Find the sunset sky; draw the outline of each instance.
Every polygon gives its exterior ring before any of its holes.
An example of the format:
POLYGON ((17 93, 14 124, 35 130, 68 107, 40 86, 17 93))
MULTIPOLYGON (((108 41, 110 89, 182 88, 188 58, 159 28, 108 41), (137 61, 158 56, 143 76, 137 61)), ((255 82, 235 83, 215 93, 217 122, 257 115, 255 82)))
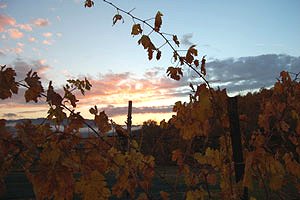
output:
MULTIPOLYGON (((0 64, 15 68, 20 81, 31 68, 38 72, 46 89, 50 79, 54 82, 55 89, 60 90, 67 80, 88 77, 94 88, 84 96, 79 95, 80 102, 77 109, 87 118, 93 118, 88 112, 89 108, 95 105, 104 110, 109 116, 117 122, 123 124, 126 118, 128 100, 133 100, 133 121, 135 125, 149 119, 160 121, 164 118, 168 119, 172 114, 172 106, 177 101, 188 101, 189 83, 199 83, 199 79, 185 67, 184 78, 180 81, 174 81, 167 77, 166 72, 167 67, 175 65, 171 62, 172 53, 167 45, 162 48, 162 57, 160 61, 148 61, 147 52, 137 43, 139 36, 131 36, 132 19, 124 15, 124 23, 119 22, 112 27, 112 18, 117 13, 115 9, 99 0, 95 0, 95 6, 91 8, 84 8, 84 0, 0 0, 0 64)), ((164 15, 161 31, 177 35, 181 43, 180 49, 185 49, 196 43, 200 56, 207 55, 207 79, 216 87, 226 88, 230 95, 238 94, 273 85, 282 70, 293 72, 300 72, 300 0, 253 0, 249 1, 231 0, 222 1, 212 0, 181 0, 111 0, 114 4, 127 11, 134 9, 131 13, 143 19, 153 18, 158 10, 164 15)), ((12 119, 44 117, 47 115, 47 106, 42 98, 40 103, 26 103, 21 91, 20 95, 14 95, 10 100, 0 100, 0 118, 12 119)), ((152 32, 156 46, 160 46, 164 42, 152 32)), ((149 29, 144 29, 145 33, 150 33, 149 29)))

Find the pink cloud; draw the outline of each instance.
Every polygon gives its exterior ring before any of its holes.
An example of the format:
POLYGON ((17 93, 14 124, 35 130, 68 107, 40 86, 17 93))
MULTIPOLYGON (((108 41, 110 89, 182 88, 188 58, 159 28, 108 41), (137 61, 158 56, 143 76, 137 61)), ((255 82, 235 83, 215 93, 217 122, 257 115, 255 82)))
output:
POLYGON ((94 86, 81 100, 81 104, 120 104, 125 102, 130 99, 138 103, 158 101, 162 99, 170 99, 180 97, 187 95, 188 90, 186 86, 186 82, 182 81, 174 81, 170 79, 164 75, 158 75, 150 79, 145 76, 143 77, 136 77, 132 74, 128 72, 123 73, 113 73, 103 74, 97 79, 93 78, 89 78, 90 82, 94 86))
POLYGON ((48 26, 49 24, 49 23, 48 19, 38 18, 33 21, 33 22, 36 26, 41 27, 48 26))
POLYGON ((0 32, 3 32, 5 30, 5 26, 12 26, 16 24, 16 20, 13 18, 9 16, 2 14, 0 14, 0 32))
POLYGON ((32 31, 33 30, 30 24, 19 24, 15 25, 15 27, 19 28, 26 31, 32 31))
POLYGON ((7 31, 9 35, 12 39, 19 39, 23 37, 25 35, 17 29, 13 28, 14 29, 8 29, 7 31))
POLYGON ((25 44, 23 43, 18 42, 17 45, 17 46, 21 48, 25 46, 25 44))
POLYGON ((43 40, 43 42, 42 43, 46 45, 52 45, 52 42, 48 40, 43 40))
POLYGON ((36 42, 37 41, 36 38, 32 37, 31 37, 27 40, 30 42, 36 42))
POLYGON ((52 33, 50 32, 45 32, 47 33, 43 33, 43 36, 47 38, 48 38, 52 37, 52 33))

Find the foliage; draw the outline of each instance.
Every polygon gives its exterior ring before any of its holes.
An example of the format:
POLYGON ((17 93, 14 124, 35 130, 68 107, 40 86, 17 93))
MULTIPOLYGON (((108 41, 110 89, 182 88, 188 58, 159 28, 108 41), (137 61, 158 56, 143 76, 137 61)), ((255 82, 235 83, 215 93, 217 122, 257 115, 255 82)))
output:
MULTIPOLYGON (((243 109, 240 118, 242 122, 245 174, 242 181, 238 183, 234 182, 234 163, 232 159, 232 154, 227 107, 227 97, 226 90, 213 90, 206 79, 205 55, 201 58, 201 66, 197 57, 199 53, 195 45, 189 47, 183 57, 173 45, 179 47, 180 43, 176 35, 161 32, 163 14, 159 11, 154 18, 154 26, 147 21, 141 19, 107 1, 102 1, 117 9, 117 13, 113 18, 113 25, 124 20, 122 13, 132 18, 133 22, 130 34, 140 37, 138 43, 147 51, 148 59, 152 60, 154 51, 158 61, 161 57, 161 47, 167 44, 173 51, 173 58, 177 65, 167 68, 167 75, 178 81, 183 75, 182 66, 187 65, 205 82, 196 86, 190 84, 192 91, 189 102, 177 102, 172 110, 176 113, 169 122, 162 121, 159 126, 167 132, 177 129, 180 133, 172 132, 171 136, 178 136, 180 143, 166 147, 169 158, 178 168, 172 191, 160 191, 160 199, 174 199, 178 197, 177 187, 181 178, 185 186, 184 199, 203 199, 207 198, 238 199, 242 196, 244 186, 253 191, 257 189, 256 185, 263 189, 266 199, 283 198, 282 193, 285 189, 285 185, 292 185, 299 195, 300 191, 300 106, 298 102, 300 98, 300 84, 297 80, 298 73, 293 81, 288 72, 283 71, 272 89, 258 95, 259 102, 255 120, 250 121, 253 126, 248 128, 247 120, 253 118, 249 110, 243 109), (155 45, 150 36, 152 32, 157 33, 165 42, 161 45, 155 45), (200 147, 195 148, 195 140, 202 142, 200 147), (146 28, 150 29, 147 35, 146 28)), ((4 177, 16 166, 20 166, 32 184, 37 199, 73 199, 74 195, 78 195, 83 199, 107 199, 113 196, 119 198, 128 197, 142 199, 154 199, 151 190, 154 177, 164 178, 155 169, 155 157, 161 156, 155 148, 148 156, 142 143, 131 138, 129 134, 118 125, 108 119, 106 114, 95 106, 89 110, 93 115, 98 131, 85 122, 84 118, 75 109, 78 101, 73 91, 79 91, 84 95, 92 87, 88 80, 68 80, 63 89, 64 94, 59 94, 50 81, 47 91, 44 89, 36 72, 29 71, 23 81, 15 82, 16 72, 11 68, 2 65, 0 73, 0 99, 11 98, 13 94, 17 94, 19 87, 27 88, 24 96, 26 102, 32 101, 37 102, 44 98, 49 106, 47 119, 54 121, 56 126, 52 127, 46 123, 35 125, 28 120, 16 125, 16 133, 7 130, 5 119, 0 119, 0 189, 5 190, 4 177), (126 133, 127 148, 121 148, 115 144, 114 140, 109 140, 105 134, 113 127, 126 133), (96 134, 87 138, 80 137, 80 128, 84 126, 88 126, 96 134), (108 178, 112 178, 114 181, 109 188, 108 178), (69 122, 63 125, 64 120, 69 122)), ((143 130, 155 129, 157 125, 152 121, 148 121, 143 125, 143 130)), ((156 136, 144 135, 154 140, 153 144, 160 144, 160 139, 155 137, 165 137, 160 131, 156 136)), ((94 6, 94 1, 86 0, 84 6, 90 8, 94 6)))

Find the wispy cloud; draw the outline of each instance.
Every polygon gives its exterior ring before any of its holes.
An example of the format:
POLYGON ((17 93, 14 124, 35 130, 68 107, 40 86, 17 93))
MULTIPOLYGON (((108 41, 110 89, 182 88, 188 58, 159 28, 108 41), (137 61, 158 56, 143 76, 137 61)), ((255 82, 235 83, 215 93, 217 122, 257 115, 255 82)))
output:
POLYGON ((190 46, 194 44, 191 42, 191 40, 193 36, 193 34, 191 33, 187 33, 189 34, 184 34, 181 39, 181 41, 180 41, 182 45, 190 46))

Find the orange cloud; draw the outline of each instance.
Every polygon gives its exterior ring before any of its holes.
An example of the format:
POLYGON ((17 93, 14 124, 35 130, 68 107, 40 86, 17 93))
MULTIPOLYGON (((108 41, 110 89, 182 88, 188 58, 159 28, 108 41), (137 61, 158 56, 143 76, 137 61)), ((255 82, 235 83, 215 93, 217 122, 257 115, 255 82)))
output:
POLYGON ((37 41, 36 38, 32 37, 31 37, 27 40, 30 42, 36 42, 37 41))
POLYGON ((94 105, 98 105, 102 106, 111 105, 118 106, 126 104, 130 99, 138 106, 166 106, 173 105, 176 101, 180 100, 184 97, 188 96, 188 90, 186 86, 186 82, 182 81, 174 81, 170 79, 164 75, 163 76, 160 71, 155 74, 160 74, 156 76, 149 79, 145 77, 136 77, 132 74, 128 72, 122 73, 111 73, 100 75, 97 79, 90 77, 89 80, 93 86, 91 91, 87 92, 85 96, 81 97, 80 95, 80 101, 79 106, 94 105))
POLYGON ((45 32, 47 33, 43 33, 43 36, 47 38, 48 38, 52 37, 52 33, 50 32, 45 32))
POLYGON ((5 30, 5 26, 12 26, 16 24, 16 20, 13 18, 9 16, 2 14, 0 14, 0 32, 3 32, 5 30))
POLYGON ((43 42, 42 43, 46 45, 52 45, 52 42, 48 40, 43 40, 43 42))
POLYGON ((14 29, 8 29, 7 31, 9 35, 12 39, 19 39, 23 37, 25 35, 17 29, 13 28, 14 29))
POLYGON ((39 27, 42 27, 50 25, 49 24, 49 23, 48 19, 38 18, 34 20, 33 23, 34 24, 39 27))

